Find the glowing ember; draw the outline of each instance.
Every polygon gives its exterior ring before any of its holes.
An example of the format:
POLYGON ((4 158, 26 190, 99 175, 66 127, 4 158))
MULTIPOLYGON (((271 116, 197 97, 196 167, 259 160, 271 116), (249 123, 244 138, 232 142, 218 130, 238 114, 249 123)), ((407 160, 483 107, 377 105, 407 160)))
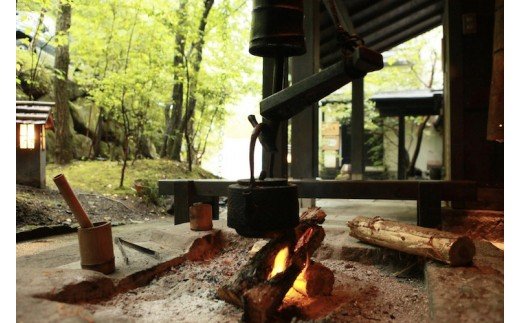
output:
POLYGON ((271 272, 268 277, 268 279, 272 278, 273 277, 277 274, 282 272, 286 270, 287 266, 287 261, 289 257, 289 248, 288 246, 279 251, 275 258, 273 268, 271 272))

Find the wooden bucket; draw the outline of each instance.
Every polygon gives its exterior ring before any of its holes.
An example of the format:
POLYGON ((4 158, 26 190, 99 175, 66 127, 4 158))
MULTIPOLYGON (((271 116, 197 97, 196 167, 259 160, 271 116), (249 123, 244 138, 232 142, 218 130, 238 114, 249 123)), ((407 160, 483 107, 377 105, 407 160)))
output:
POLYGON ((105 274, 109 274, 115 271, 115 261, 111 228, 111 222, 98 222, 93 224, 95 226, 88 228, 78 228, 78 236, 82 270, 83 269, 94 270, 105 274))
POLYGON ((189 208, 190 225, 190 229, 196 231, 207 231, 213 229, 212 216, 212 205, 210 204, 196 203, 189 208))

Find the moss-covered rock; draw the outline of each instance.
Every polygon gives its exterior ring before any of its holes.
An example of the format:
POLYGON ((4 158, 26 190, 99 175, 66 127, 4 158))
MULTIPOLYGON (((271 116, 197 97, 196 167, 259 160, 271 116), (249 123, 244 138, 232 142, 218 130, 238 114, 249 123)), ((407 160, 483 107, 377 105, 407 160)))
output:
POLYGON ((110 146, 107 142, 101 141, 99 144, 99 157, 106 158, 110 158, 111 154, 111 150, 110 146))
POLYGON ((154 144, 150 139, 150 138, 143 136, 142 135, 139 141, 138 148, 141 155, 146 158, 151 158, 156 159, 154 158, 159 158, 156 148, 154 144))
POLYGON ((73 157, 76 159, 85 159, 89 157, 89 153, 91 145, 92 142, 90 138, 80 134, 76 134, 74 135, 73 136, 73 157))
POLYGON ((17 84, 22 91, 30 98, 36 100, 53 91, 53 71, 41 64, 36 66, 37 57, 31 58, 31 54, 27 51, 17 49, 17 64, 16 68, 17 84))
POLYGON ((100 114, 100 109, 90 100, 83 98, 79 98, 74 102, 70 102, 70 109, 72 117, 74 121, 74 127, 77 132, 87 136, 87 132, 91 135, 95 133, 96 129, 96 125, 100 114))
POLYGON ((108 119, 103 121, 102 126, 103 140, 107 141, 112 142, 118 145, 122 145, 124 138, 124 133, 123 126, 119 123, 113 120, 108 119))

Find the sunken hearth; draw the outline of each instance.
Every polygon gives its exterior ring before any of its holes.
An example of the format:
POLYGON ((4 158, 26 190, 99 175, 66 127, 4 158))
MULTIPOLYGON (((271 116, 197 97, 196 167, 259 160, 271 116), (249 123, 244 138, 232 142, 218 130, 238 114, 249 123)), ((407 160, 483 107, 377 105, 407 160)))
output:
POLYGON ((428 302, 422 281, 418 278, 399 278, 395 276, 395 268, 371 265, 354 261, 345 260, 344 253, 330 252, 330 246, 325 244, 320 247, 325 235, 315 218, 309 221, 301 221, 293 236, 287 235, 269 241, 241 237, 229 231, 224 234, 226 242, 220 253, 210 260, 202 261, 187 261, 170 269, 167 273, 151 281, 148 285, 118 294, 108 300, 80 305, 94 314, 95 320, 152 321, 156 322, 175 321, 196 322, 281 321, 304 320, 362 322, 374 321, 389 321, 412 322, 423 321, 428 318, 428 302))

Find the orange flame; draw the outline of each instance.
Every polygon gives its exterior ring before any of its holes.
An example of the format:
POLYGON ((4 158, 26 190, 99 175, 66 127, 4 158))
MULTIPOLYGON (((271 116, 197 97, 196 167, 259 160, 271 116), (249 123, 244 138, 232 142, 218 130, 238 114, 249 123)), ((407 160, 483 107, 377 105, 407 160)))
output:
MULTIPOLYGON (((304 294, 306 290, 307 280, 305 276, 308 267, 310 263, 310 258, 307 254, 306 264, 303 270, 298 276, 294 282, 292 287, 285 296, 284 300, 300 298, 307 295, 304 294)), ((289 247, 285 247, 279 251, 275 257, 273 268, 271 272, 268 277, 269 280, 276 275, 286 270, 289 257, 289 247)))
POLYGON ((289 257, 289 248, 287 245, 286 247, 279 251, 275 258, 272 271, 271 272, 268 277, 269 280, 277 274, 285 271, 287 267, 287 261, 289 257))

